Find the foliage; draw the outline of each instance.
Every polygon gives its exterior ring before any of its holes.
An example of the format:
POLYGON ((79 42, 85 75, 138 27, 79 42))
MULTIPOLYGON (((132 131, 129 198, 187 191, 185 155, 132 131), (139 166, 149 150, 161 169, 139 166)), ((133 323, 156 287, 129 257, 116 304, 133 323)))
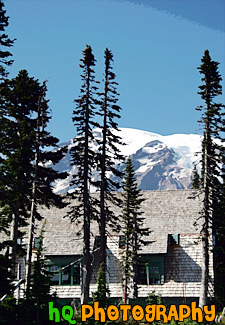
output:
POLYGON ((39 243, 36 254, 36 259, 33 263, 32 285, 30 294, 28 298, 20 299, 17 304, 15 298, 10 296, 6 297, 4 301, 0 305, 0 324, 22 324, 26 325, 31 324, 40 324, 44 325, 51 324, 49 320, 48 309, 48 302, 57 300, 55 296, 50 294, 50 278, 51 274, 46 271, 46 267, 47 263, 43 255, 43 229, 40 235, 39 243))
POLYGON ((141 217, 142 213, 140 206, 144 199, 140 196, 142 196, 136 182, 134 168, 130 157, 129 157, 126 164, 124 180, 123 181, 123 191, 122 196, 123 198, 121 219, 122 223, 122 233, 124 237, 125 241, 125 250, 123 258, 124 278, 125 283, 124 287, 125 297, 125 302, 126 302, 129 286, 130 280, 133 273, 134 287, 134 297, 138 297, 137 286, 137 268, 140 262, 140 257, 138 253, 140 247, 149 243, 150 242, 146 240, 142 237, 149 235, 149 230, 143 227, 143 218, 141 217))
POLYGON ((53 301, 56 306, 56 298, 55 294, 51 295, 50 292, 50 281, 51 273, 46 270, 47 262, 43 255, 43 230, 42 228, 39 239, 40 238, 36 253, 36 258, 32 264, 33 272, 31 278, 31 289, 28 297, 25 296, 24 299, 20 299, 17 305, 14 306, 14 324, 22 324, 26 325, 31 324, 39 324, 43 325, 52 324, 49 320, 48 306, 48 302, 53 301))
POLYGON ((36 324, 42 324, 48 320, 48 302, 53 300, 53 298, 50 294, 50 279, 51 275, 46 269, 47 264, 46 260, 43 256, 43 229, 40 234, 39 241, 36 254, 36 259, 33 263, 33 272, 31 278, 31 290, 28 302, 31 306, 33 310, 33 315, 32 319, 36 319, 36 324))
POLYGON ((192 175, 193 173, 192 184, 192 189, 200 189, 201 183, 200 175, 199 175, 195 164, 194 166, 193 171, 192 175))
POLYGON ((12 274, 10 271, 11 265, 12 267, 11 262, 9 258, 9 254, 7 252, 7 247, 11 246, 11 242, 4 241, 0 243, 0 275, 1 279, 0 294, 0 299, 6 294, 10 294, 11 291, 13 287, 11 281, 12 283, 12 274))
POLYGON ((6 26, 7 28, 9 24, 8 20, 9 18, 10 17, 6 16, 6 12, 4 9, 4 4, 2 0, 0 0, 0 44, 1 48, 0 53, 0 82, 6 78, 8 74, 5 68, 5 66, 10 66, 13 62, 14 61, 9 58, 13 55, 7 50, 3 50, 3 48, 7 48, 13 46, 15 40, 10 40, 8 36, 5 33, 6 26))
MULTIPOLYGON (((6 10, 4 10, 4 4, 2 0, 0 0, 0 82, 2 88, 2 83, 8 74, 6 70, 6 66, 10 66, 13 62, 10 58, 12 55, 8 50, 9 47, 13 46, 15 40, 10 40, 8 36, 4 33, 9 24, 9 18, 6 14, 6 10)), ((11 246, 12 242, 6 240, 2 240, 0 244, 0 276, 1 280, 0 293, 0 298, 5 294, 10 293, 12 276, 11 272, 9 271, 12 266, 9 259, 7 247, 11 246)), ((11 219, 8 214, 9 207, 4 205, 4 204, 0 198, 0 207, 1 211, 0 218, 0 232, 4 237, 4 234, 8 234, 8 230, 11 219)), ((0 99, 0 138, 2 133, 1 129, 2 129, 1 115, 2 107, 2 102, 0 99)), ((2 158, 1 141, 0 142, 0 167, 2 162, 2 158)), ((0 188, 0 196, 2 198, 4 196, 0 188)), ((1 180, 0 182, 0 186, 1 188, 1 180)))
POLYGON ((158 295, 154 292, 156 291, 152 291, 152 292, 148 294, 146 301, 146 303, 150 305, 155 304, 162 304, 163 302, 161 296, 162 295, 158 295))
POLYGON ((95 96, 97 89, 95 81, 94 72, 95 59, 91 47, 87 45, 87 46, 83 52, 83 58, 79 61, 83 62, 80 65, 83 71, 81 78, 83 82, 81 89, 81 95, 75 101, 77 105, 72 118, 77 131, 77 135, 73 141, 74 145, 71 149, 71 166, 76 166, 78 172, 73 177, 71 185, 76 187, 75 191, 72 195, 73 198, 77 198, 79 202, 69 213, 72 221, 76 220, 83 221, 83 235, 84 243, 82 269, 82 290, 81 299, 82 303, 87 303, 89 298, 89 290, 91 271, 90 248, 90 220, 94 217, 94 213, 96 209, 96 204, 90 196, 90 186, 95 185, 92 180, 92 171, 95 164, 95 155, 90 145, 94 139, 92 129, 98 125, 93 119, 95 112, 95 106, 98 102, 95 96))
POLYGON ((1 303, 0 301, 0 324, 14 324, 16 317, 17 309, 16 300, 15 298, 11 296, 7 296, 1 303))
MULTIPOLYGON (((103 279, 106 279, 106 228, 109 224, 110 228, 118 229, 118 220, 109 206, 110 202, 117 205, 121 205, 121 200, 119 200, 114 191, 118 190, 120 188, 120 184, 119 180, 123 173, 115 167, 115 162, 119 163, 124 160, 117 145, 122 145, 121 139, 117 134, 119 130, 115 119, 120 118, 120 112, 121 108, 117 105, 118 97, 117 99, 118 94, 116 90, 117 83, 115 81, 115 75, 112 71, 113 53, 106 47, 105 54, 104 92, 101 95, 101 114, 103 117, 102 134, 102 138, 97 140, 99 146, 98 149, 98 160, 100 175, 100 180, 97 186, 100 188, 100 216, 99 220, 100 236, 100 264, 102 264, 103 279)), ((103 285, 106 287, 106 280, 103 285)))
POLYGON ((109 294, 109 290, 105 285, 105 276, 103 270, 103 268, 102 263, 99 268, 97 280, 97 290, 94 294, 93 292, 93 301, 99 302, 99 306, 104 308, 108 305, 108 301, 107 297, 109 294))
POLYGON ((202 116, 200 122, 204 128, 204 132, 202 144, 202 157, 201 161, 202 165, 202 188, 204 197, 203 202, 204 207, 201 214, 203 218, 202 234, 203 254, 202 277, 201 286, 200 301, 199 303, 201 307, 207 303, 209 275, 209 242, 210 224, 212 224, 212 229, 214 236, 216 233, 216 226, 218 210, 218 196, 221 190, 221 185, 219 177, 221 176, 221 170, 220 165, 222 160, 222 156, 225 148, 217 142, 222 139, 224 128, 224 119, 223 104, 214 102, 215 97, 222 94, 221 77, 218 71, 219 62, 212 61, 208 50, 205 50, 203 57, 201 61, 202 63, 198 69, 203 76, 202 78, 203 84, 199 87, 200 91, 198 92, 205 103, 205 106, 201 106, 196 109, 202 111, 202 116))
MULTIPOLYGON (((225 284, 224 280, 225 268, 225 250, 224 252, 225 244, 225 217, 224 213, 225 209, 225 172, 224 167, 222 169, 222 179, 220 191, 217 193, 218 199, 215 205, 214 213, 215 217, 214 223, 216 231, 214 251, 214 269, 215 269, 214 273, 215 297, 216 298, 215 302, 218 310, 222 310, 225 304, 225 284)), ((223 166, 225 162, 223 157, 223 166)))
POLYGON ((16 77, 10 80, 6 80, 1 84, 0 93, 0 102, 1 106, 0 115, 0 191, 1 196, 0 205, 0 217, 2 229, 8 237, 10 228, 12 225, 11 238, 11 242, 8 240, 4 246, 5 251, 11 259, 11 265, 13 276, 16 276, 15 263, 19 250, 17 239, 22 238, 23 234, 19 228, 27 225, 27 221, 30 215, 33 192, 34 174, 37 174, 36 181, 36 195, 34 205, 34 218, 42 219, 36 208, 36 204, 43 204, 48 207, 55 205, 59 207, 65 206, 62 197, 53 192, 52 184, 57 178, 62 179, 66 177, 66 173, 59 173, 49 166, 45 166, 49 160, 54 164, 58 162, 64 155, 64 149, 55 150, 53 153, 48 150, 57 146, 58 139, 52 136, 46 129, 46 127, 51 118, 48 106, 48 101, 44 99, 41 104, 41 120, 40 135, 38 145, 40 147, 39 154, 39 162, 38 166, 34 166, 35 155, 37 144, 36 140, 37 124, 37 115, 40 104, 40 98, 43 92, 43 87, 38 81, 33 78, 29 77, 27 71, 21 70, 16 77), (35 168, 37 168, 37 172, 35 173, 35 168))

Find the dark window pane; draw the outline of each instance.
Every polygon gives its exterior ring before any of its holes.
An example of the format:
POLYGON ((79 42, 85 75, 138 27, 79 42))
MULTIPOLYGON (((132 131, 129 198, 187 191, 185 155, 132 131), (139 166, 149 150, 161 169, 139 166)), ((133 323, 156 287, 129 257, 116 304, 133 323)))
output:
POLYGON ((169 244, 169 246, 174 246, 179 245, 179 234, 169 234, 168 240, 169 244))
POLYGON ((125 236, 124 235, 120 235, 119 238, 119 248, 125 248, 125 236))
POLYGON ((70 266, 66 268, 67 269, 62 270, 61 275, 61 284, 64 285, 70 285, 71 283, 71 268, 70 266))
POLYGON ((54 285, 59 285, 59 266, 57 265, 53 265, 49 267, 49 270, 50 272, 55 272, 53 273, 52 273, 51 280, 51 284, 54 285))
POLYGON ((101 240, 100 236, 95 236, 94 246, 94 250, 98 248, 100 248, 101 240))
POLYGON ((161 277, 160 266, 158 262, 151 262, 144 265, 144 264, 139 266, 138 269, 138 278, 137 283, 140 284, 146 284, 144 285, 153 284, 161 284, 161 277))
POLYGON ((159 266, 151 266, 150 264, 149 270, 150 284, 160 284, 160 271, 159 266))
POLYGON ((80 284, 80 264, 74 264, 73 269, 73 284, 76 285, 76 284, 80 284))
POLYGON ((141 265, 138 267, 138 271, 137 282, 139 284, 147 284, 147 278, 146 265, 141 265))
POLYGON ((40 238, 39 237, 35 237, 34 240, 34 248, 38 249, 36 248, 38 248, 40 238))

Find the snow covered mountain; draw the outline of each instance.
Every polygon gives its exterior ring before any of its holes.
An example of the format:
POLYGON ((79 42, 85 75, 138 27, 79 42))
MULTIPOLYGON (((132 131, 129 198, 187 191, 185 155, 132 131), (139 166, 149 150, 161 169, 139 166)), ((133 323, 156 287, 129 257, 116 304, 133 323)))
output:
MULTIPOLYGON (((143 190, 156 190, 179 189, 186 189, 191 187, 192 172, 194 162, 198 165, 200 156, 201 146, 201 136, 193 134, 176 134, 167 136, 163 136, 158 134, 140 130, 128 128, 121 128, 119 134, 126 146, 117 146, 125 156, 131 156, 135 169, 139 188, 143 190)), ((60 181, 55 184, 55 192, 60 193, 64 193, 71 189, 70 182, 73 173, 76 173, 76 167, 70 167, 70 155, 68 150, 67 155, 62 159, 60 163, 56 165, 57 170, 62 171, 66 171, 70 174, 67 179, 60 181)), ((99 138, 101 135, 100 129, 95 129, 94 134, 95 138, 99 138)), ((69 149, 73 146, 72 140, 61 145, 67 145, 69 149)), ((93 149, 97 149, 97 143, 92 143, 93 149)), ((94 178, 98 176, 97 171, 93 176, 94 178)))

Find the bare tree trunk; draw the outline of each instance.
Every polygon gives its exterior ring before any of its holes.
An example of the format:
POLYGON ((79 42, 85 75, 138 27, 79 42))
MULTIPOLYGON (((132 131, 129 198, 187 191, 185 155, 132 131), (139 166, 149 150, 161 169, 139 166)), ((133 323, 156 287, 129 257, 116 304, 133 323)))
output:
POLYGON ((29 231, 28 238, 27 256, 26 261, 26 294, 27 298, 29 297, 31 280, 31 271, 32 253, 32 248, 34 231, 35 217, 35 190, 36 184, 35 179, 33 183, 32 196, 31 210, 30 217, 29 231))
POLYGON ((208 226, 209 225, 205 224, 201 233, 202 235, 202 266, 201 285, 200 290, 199 305, 202 309, 203 307, 203 306, 207 305, 208 286, 209 278, 209 246, 208 235, 209 237, 208 228, 207 230, 208 226))
POLYGON ((10 250, 11 255, 12 263, 11 269, 13 277, 16 277, 17 270, 16 266, 17 248, 18 231, 19 219, 19 213, 17 208, 16 207, 13 216, 12 226, 11 239, 13 243, 13 245, 11 249, 10 250))
POLYGON ((134 215, 133 222, 134 226, 133 243, 133 275, 133 298, 138 298, 138 294, 137 279, 137 223, 136 219, 137 217, 135 213, 134 215))

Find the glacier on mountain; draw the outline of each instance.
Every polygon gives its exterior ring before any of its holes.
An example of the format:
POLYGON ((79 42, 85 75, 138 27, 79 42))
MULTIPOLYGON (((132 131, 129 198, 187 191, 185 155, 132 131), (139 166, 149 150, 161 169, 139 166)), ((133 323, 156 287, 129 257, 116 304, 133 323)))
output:
MULTIPOLYGON (((131 156, 134 166, 137 178, 137 182, 140 189, 145 190, 187 189, 191 187, 192 177, 192 170, 195 163, 199 169, 199 164, 201 148, 201 144, 202 136, 195 134, 176 134, 164 136, 155 133, 129 128, 120 128, 118 134, 126 145, 122 146, 119 145, 118 148, 125 157, 131 156)), ((71 189, 70 182, 74 173, 76 173, 76 166, 70 167, 70 155, 69 151, 66 155, 55 168, 60 171, 67 171, 69 175, 66 179, 56 182, 54 186, 56 193, 65 193, 71 189)), ((94 139, 101 138, 101 129, 94 129, 94 139)), ((73 145, 73 140, 62 145, 67 145, 69 150, 73 145)), ((95 140, 92 144, 92 149, 97 150, 97 143, 95 140)), ((94 172, 93 178, 98 178, 98 173, 94 172)), ((124 168, 125 164, 119 167, 124 168)))

